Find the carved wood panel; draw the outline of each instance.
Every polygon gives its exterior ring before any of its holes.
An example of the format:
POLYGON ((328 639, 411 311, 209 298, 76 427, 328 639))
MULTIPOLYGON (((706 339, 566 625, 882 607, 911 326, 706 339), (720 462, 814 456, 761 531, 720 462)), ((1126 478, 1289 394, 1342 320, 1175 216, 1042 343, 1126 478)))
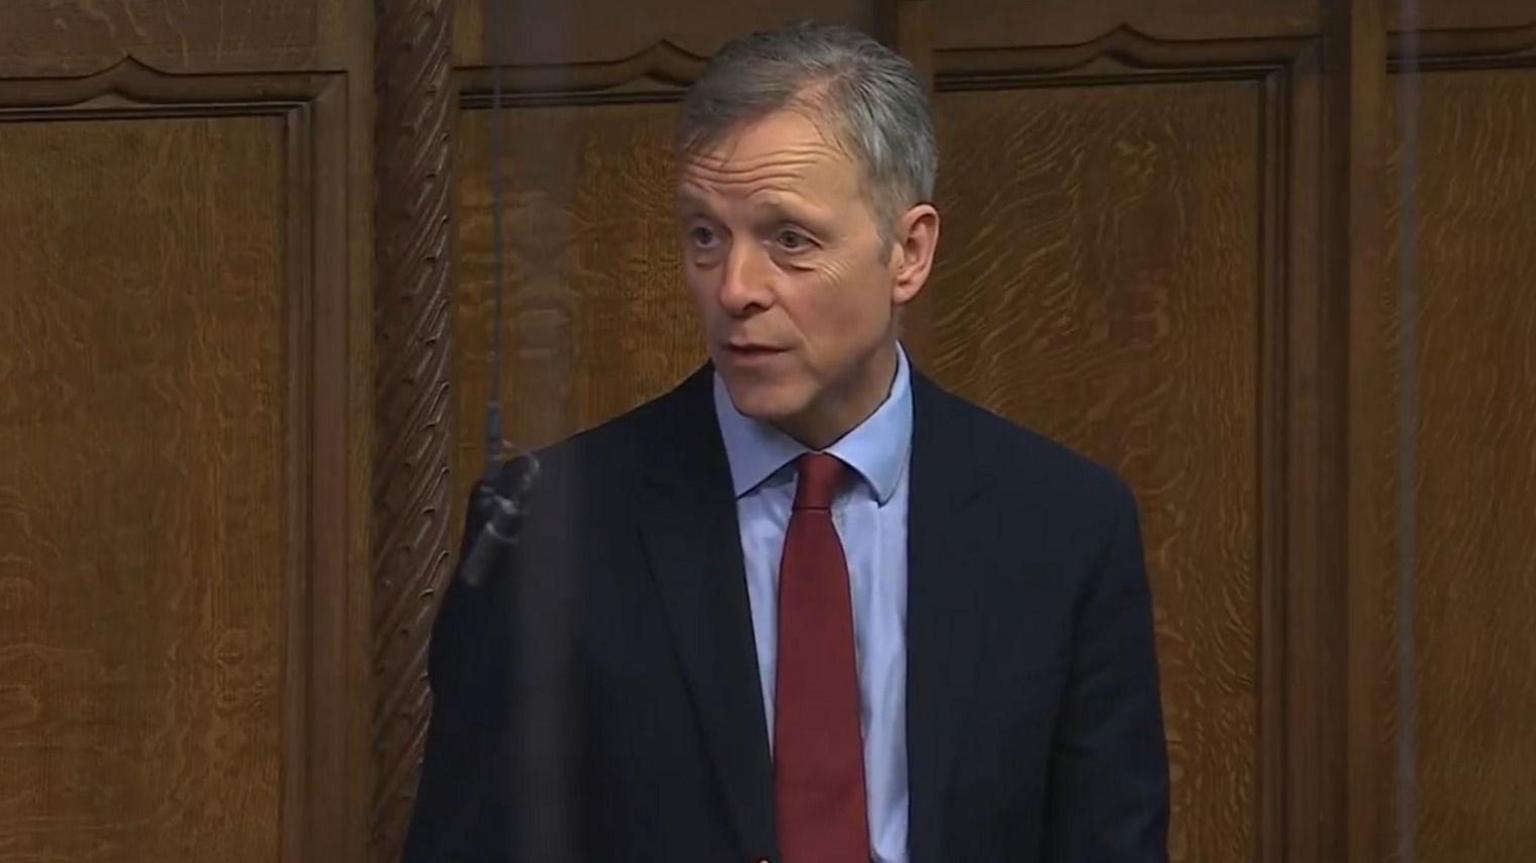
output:
POLYGON ((342 0, 118 0, 7 0, 0 16, 0 76, 81 75, 97 71, 128 55, 167 71, 272 70, 304 68, 316 55, 320 34, 317 29, 322 16, 342 0))
POLYGON ((377 5, 375 161, 376 173, 373 381, 374 386, 372 647, 373 695, 373 784, 369 826, 369 855, 377 860, 398 858, 413 805, 429 714, 430 695, 426 680, 427 648, 439 591, 452 569, 449 547, 451 509, 448 454, 452 431, 449 399, 452 273, 450 200, 452 195, 455 92, 449 58, 453 6, 445 0, 382 0, 377 5))
POLYGON ((999 2, 995 0, 943 0, 935 5, 934 34, 937 48, 951 49, 1073 45, 1087 42, 1123 26, 1166 40, 1226 39, 1252 37, 1305 36, 1319 32, 1318 0, 1161 0, 1152 4, 1135 0, 1104 0, 1089 4, 1066 0, 1030 0, 1026 2, 999 2))
POLYGON ((566 67, 605 63, 643 51, 662 38, 693 53, 709 56, 728 40, 753 30, 805 18, 869 28, 875 26, 876 12, 884 0, 740 0, 730 3, 659 0, 620 3, 613 0, 501 0, 507 30, 498 41, 491 37, 492 0, 455 0, 454 61, 463 67, 492 63, 496 56, 490 47, 499 45, 503 62, 518 65, 554 64, 566 67))
POLYGON ((346 674, 344 652, 328 633, 346 631, 348 491, 347 435, 345 347, 347 297, 342 186, 316 187, 311 178, 342 163, 334 78, 325 76, 172 77, 127 61, 95 77, 0 81, 0 218, 15 241, 5 247, 0 400, 5 452, 0 457, 0 548, 4 713, 0 845, 40 859, 288 859, 330 847, 310 840, 308 813, 344 795, 350 732, 341 721, 357 693, 346 674))
POLYGON ((0 592, 0 692, 5 692, 0 773, 0 847, 30 859, 112 860, 208 857, 231 860, 272 860, 278 847, 286 571, 291 563, 285 513, 293 490, 285 470, 285 347, 291 300, 281 288, 282 121, 270 118, 0 124, 0 224, 11 239, 0 253, 0 343, 7 345, 0 363, 0 592))

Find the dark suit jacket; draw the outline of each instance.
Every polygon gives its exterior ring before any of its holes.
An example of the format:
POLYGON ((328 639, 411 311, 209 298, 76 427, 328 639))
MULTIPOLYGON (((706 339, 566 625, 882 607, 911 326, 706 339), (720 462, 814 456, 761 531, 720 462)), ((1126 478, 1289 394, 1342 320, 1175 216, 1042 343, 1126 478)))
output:
MULTIPOLYGON (((407 861, 733 861, 777 859, 771 766, 732 489, 706 367, 665 397, 546 451, 521 543, 487 586, 450 586, 434 630, 429 667, 435 703, 407 861)), ((1151 612, 1134 500, 1112 473, 913 376, 914 431, 910 482, 907 731, 911 861, 1164 861, 1169 791, 1151 612)))

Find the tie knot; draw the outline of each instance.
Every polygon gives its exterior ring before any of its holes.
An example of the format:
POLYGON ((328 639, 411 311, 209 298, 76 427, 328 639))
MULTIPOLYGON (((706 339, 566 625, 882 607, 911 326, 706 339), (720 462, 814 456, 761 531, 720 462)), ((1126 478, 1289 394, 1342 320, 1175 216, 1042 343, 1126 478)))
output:
POLYGON ((799 510, 809 509, 824 510, 829 509, 846 476, 846 465, 834 456, 823 453, 807 453, 797 458, 798 483, 792 509, 799 510))

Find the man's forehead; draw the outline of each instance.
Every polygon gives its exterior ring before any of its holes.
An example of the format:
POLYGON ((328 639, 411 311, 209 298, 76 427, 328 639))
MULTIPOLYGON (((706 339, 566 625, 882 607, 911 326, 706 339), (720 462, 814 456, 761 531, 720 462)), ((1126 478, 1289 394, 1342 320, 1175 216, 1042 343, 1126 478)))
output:
POLYGON ((744 205, 772 210, 810 206, 821 208, 844 195, 854 193, 857 186, 852 167, 843 162, 808 157, 768 159, 749 165, 696 162, 684 166, 679 173, 677 187, 677 203, 682 212, 712 211, 744 205))
POLYGON ((835 134, 832 122, 813 106, 797 104, 776 110, 760 117, 745 121, 723 131, 708 141, 683 154, 683 167, 717 171, 722 170, 750 169, 761 164, 781 162, 793 163, 813 161, 822 162, 853 161, 840 136, 835 134))
POLYGON ((723 207, 728 209, 740 206, 777 212, 815 205, 814 186, 800 186, 791 183, 763 184, 753 187, 720 187, 683 181, 678 184, 676 203, 679 211, 686 214, 717 211, 723 207))

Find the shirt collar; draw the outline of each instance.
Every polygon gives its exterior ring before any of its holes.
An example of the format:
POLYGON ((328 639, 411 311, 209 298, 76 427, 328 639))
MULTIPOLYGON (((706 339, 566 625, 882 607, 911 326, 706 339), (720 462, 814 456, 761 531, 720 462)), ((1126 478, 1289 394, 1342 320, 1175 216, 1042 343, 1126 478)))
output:
MULTIPOLYGON (((895 493, 909 460, 913 418, 909 363, 904 350, 898 345, 898 368, 888 396, 874 414, 825 450, 853 468, 869 485, 881 505, 885 505, 895 493)), ((735 407, 718 372, 713 381, 715 411, 727 454, 735 495, 739 498, 754 490, 780 469, 809 449, 770 424, 743 415, 735 407)))

